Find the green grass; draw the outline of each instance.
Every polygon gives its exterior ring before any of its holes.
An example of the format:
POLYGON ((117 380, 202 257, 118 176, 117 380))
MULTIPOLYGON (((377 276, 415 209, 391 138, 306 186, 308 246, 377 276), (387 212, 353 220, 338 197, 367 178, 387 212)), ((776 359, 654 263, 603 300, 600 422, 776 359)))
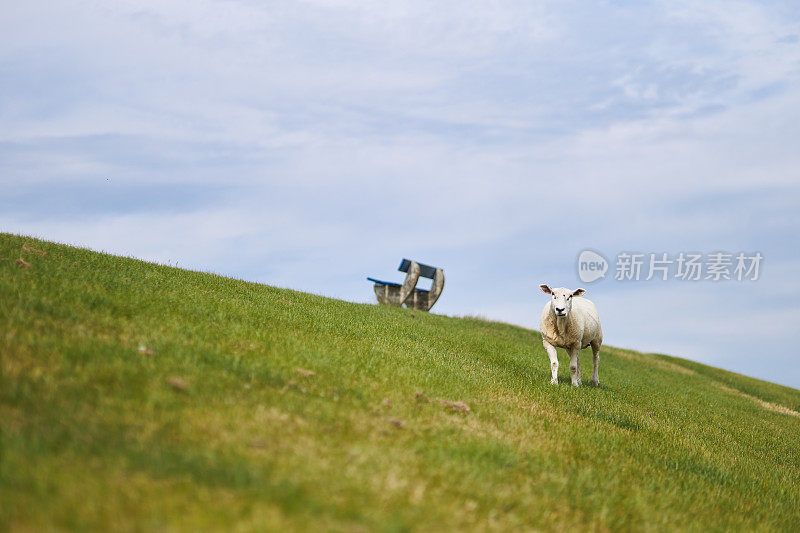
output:
MULTIPOLYGON (((528 530, 800 530, 800 392, 677 358, 603 347, 599 388, 569 386, 568 365, 563 352, 559 387, 549 385, 549 364, 537 332, 505 324, 347 302, 73 248, 0 233, 0 530, 345 530, 349 531, 528 530), (468 412, 448 407, 445 402, 466 401, 468 412), (183 379, 187 389, 170 385, 171 378, 183 379), (46 255, 22 249, 26 242, 46 255)), ((591 354, 582 353, 585 384, 591 371, 591 354)))

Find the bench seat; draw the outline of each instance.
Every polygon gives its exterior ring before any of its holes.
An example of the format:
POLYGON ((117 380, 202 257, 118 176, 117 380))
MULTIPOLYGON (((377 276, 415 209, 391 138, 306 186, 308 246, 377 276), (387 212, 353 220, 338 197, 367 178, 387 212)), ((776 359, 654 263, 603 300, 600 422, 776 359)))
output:
POLYGON ((379 280, 371 277, 367 277, 366 279, 376 284, 385 285, 395 287, 401 287, 401 284, 397 283, 379 280))

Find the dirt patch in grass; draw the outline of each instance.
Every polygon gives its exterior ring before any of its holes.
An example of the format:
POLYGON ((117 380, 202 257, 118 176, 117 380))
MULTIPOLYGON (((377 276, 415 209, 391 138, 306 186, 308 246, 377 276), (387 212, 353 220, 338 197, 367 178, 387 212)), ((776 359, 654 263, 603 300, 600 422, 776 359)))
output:
POLYGON ((167 378, 166 383, 174 390, 178 392, 187 393, 188 391, 188 386, 186 382, 182 378, 174 376, 167 378))
POLYGON ((415 394, 415 400, 419 403, 427 403, 430 401, 428 397, 422 392, 418 390, 415 394))
POLYGON ((40 256, 47 256, 47 253, 41 250, 35 248, 30 245, 31 244, 27 242, 23 244, 21 248, 23 252, 29 253, 33 253, 40 256))
POLYGON ((471 411, 470 407, 466 402, 462 401, 457 401, 441 400, 441 404, 447 409, 454 412, 460 412, 467 413, 471 411))
POLYGON ((407 426, 406 425, 401 419, 397 418, 390 418, 389 420, 388 418, 388 423, 392 426, 398 429, 403 429, 407 426))

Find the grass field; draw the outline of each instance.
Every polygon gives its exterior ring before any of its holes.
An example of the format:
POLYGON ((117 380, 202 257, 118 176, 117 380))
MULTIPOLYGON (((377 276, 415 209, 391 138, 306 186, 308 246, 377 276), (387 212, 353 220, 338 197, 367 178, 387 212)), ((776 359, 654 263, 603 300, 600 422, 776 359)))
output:
MULTIPOLYGON (((532 530, 800 530, 800 392, 677 358, 603 347, 599 388, 569 386, 568 363, 561 349, 560 386, 549 385, 549 364, 537 332, 505 324, 347 302, 72 248, 0 233, 0 528, 11 530, 341 530, 345 531, 532 530)), ((591 353, 583 351, 584 384, 591 373, 591 353)))

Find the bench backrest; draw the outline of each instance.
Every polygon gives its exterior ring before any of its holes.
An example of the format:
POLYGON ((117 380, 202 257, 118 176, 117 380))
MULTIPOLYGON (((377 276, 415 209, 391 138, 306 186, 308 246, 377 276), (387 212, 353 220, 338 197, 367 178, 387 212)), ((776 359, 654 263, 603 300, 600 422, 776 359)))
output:
MULTIPOLYGON (((420 276, 430 279, 434 278, 437 268, 419 263, 417 263, 420 269, 420 276)), ((403 259, 398 269, 399 271, 407 273, 410 266, 411 261, 407 259, 403 259)))

